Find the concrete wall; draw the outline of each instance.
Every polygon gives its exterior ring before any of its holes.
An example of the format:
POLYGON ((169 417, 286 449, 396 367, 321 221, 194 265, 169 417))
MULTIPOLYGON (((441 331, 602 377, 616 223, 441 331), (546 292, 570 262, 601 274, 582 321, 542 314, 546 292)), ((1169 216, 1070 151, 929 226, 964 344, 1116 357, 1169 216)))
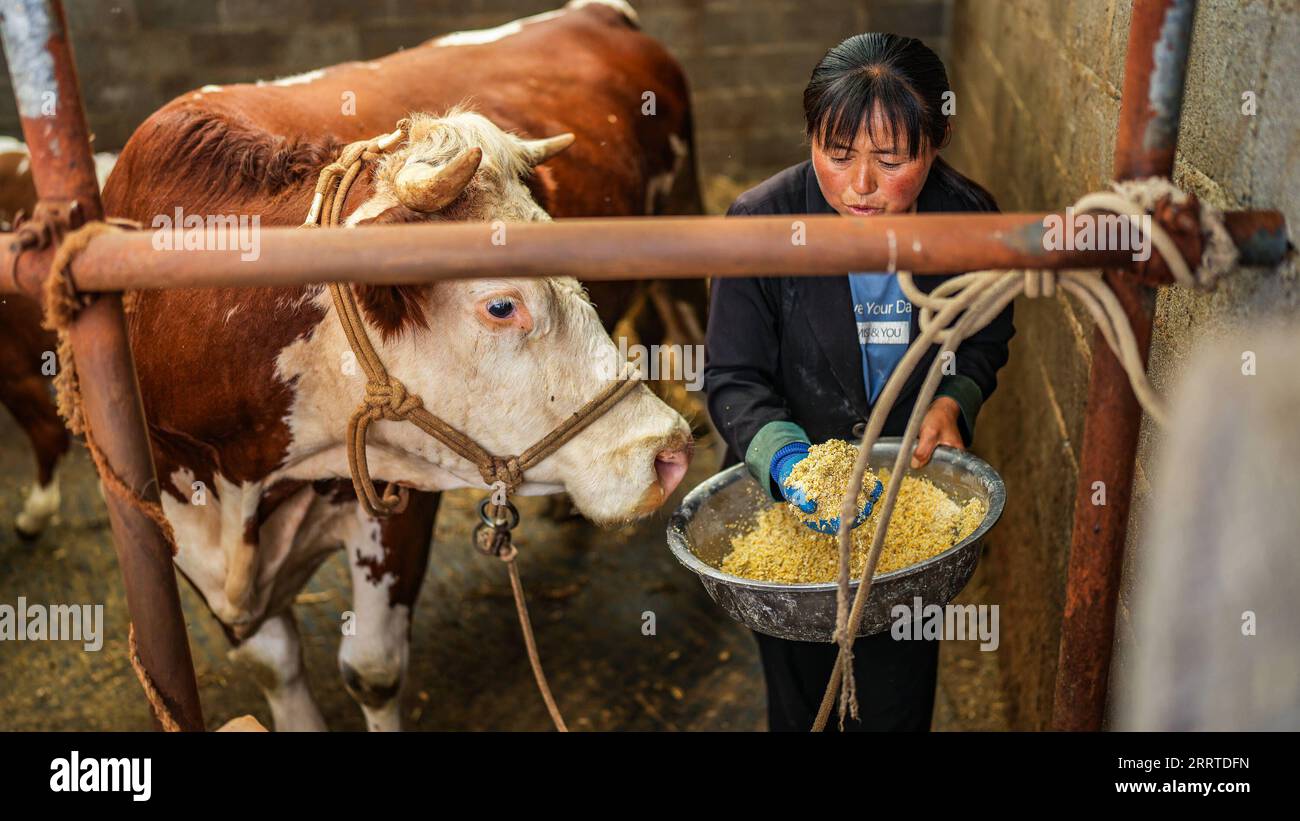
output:
MULTIPOLYGON (((1131 5, 1127 0, 964 0, 954 6, 949 69, 957 94, 958 115, 949 160, 993 191, 1004 211, 1063 208, 1084 192, 1104 186, 1111 172, 1131 5)), ((1010 501, 980 573, 993 601, 1002 604, 1000 664, 1012 728, 1043 728, 1050 718, 1072 515, 1094 324, 1080 305, 1068 298, 1017 303, 1018 334, 998 392, 983 410, 976 447, 1006 476, 1010 501)), ((1300 224, 1300 169, 1297 158, 1298 107, 1292 84, 1300 72, 1300 11, 1293 2, 1203 0, 1196 15, 1175 173, 1176 183, 1220 208, 1263 207, 1283 209, 1291 225, 1300 224), (1242 114, 1242 93, 1255 93, 1258 114, 1242 114)), ((1294 315, 1300 303, 1300 280, 1294 263, 1280 271, 1237 270, 1211 295, 1164 288, 1158 298, 1150 371, 1158 390, 1173 382, 1193 344, 1220 337, 1231 328, 1251 328, 1266 314, 1294 315)), ((1147 419, 1144 426, 1117 628, 1115 682, 1122 681, 1135 646, 1129 604, 1142 555, 1137 539, 1149 486, 1148 471, 1160 438, 1147 419)), ((1275 378, 1291 370, 1291 363, 1273 363, 1275 378)))
MULTIPOLYGON (((142 120, 174 96, 209 83, 221 84, 289 75, 344 61, 378 57, 451 31, 487 27, 561 6, 562 0, 293 0, 64 0, 97 150, 118 150, 142 120)), ((801 94, 812 68, 827 49, 852 34, 874 28, 921 37, 944 54, 950 0, 632 0, 647 31, 664 42, 684 63, 694 91, 699 152, 709 207, 722 211, 740 190, 807 156, 802 141, 801 94)), ((17 135, 19 128, 6 70, 0 84, 0 133, 17 135)))

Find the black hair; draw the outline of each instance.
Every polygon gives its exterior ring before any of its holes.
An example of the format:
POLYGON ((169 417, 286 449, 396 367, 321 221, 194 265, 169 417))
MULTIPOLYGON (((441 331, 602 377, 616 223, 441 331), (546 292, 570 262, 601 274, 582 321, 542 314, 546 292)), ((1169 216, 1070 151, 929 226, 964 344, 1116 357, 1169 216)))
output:
MULTIPOLYGON (((849 37, 828 51, 814 69, 803 96, 807 137, 813 142, 826 146, 852 146, 865 124, 877 145, 882 143, 870 115, 878 103, 893 146, 913 160, 925 146, 943 147, 948 135, 948 115, 942 112, 946 94, 950 88, 945 68, 939 57, 918 39, 874 31, 849 37)), ((998 210, 993 197, 986 189, 960 173, 940 157, 936 157, 929 174, 935 183, 974 210, 998 210)))

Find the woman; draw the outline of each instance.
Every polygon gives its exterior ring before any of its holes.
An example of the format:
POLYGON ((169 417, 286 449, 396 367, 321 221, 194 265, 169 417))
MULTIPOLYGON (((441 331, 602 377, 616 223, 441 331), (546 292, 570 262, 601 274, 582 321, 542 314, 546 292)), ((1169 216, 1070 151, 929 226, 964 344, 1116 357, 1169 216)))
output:
MULTIPOLYGON (((727 443, 726 466, 741 461, 774 499, 810 507, 802 498, 788 499, 780 483, 812 444, 835 438, 860 441, 874 403, 910 341, 919 333, 918 318, 893 275, 848 272, 839 276, 714 279, 706 346, 705 386, 711 417, 727 443)), ((995 211, 993 196, 937 156, 952 136, 945 105, 951 96, 943 62, 918 39, 871 32, 851 37, 829 51, 815 68, 803 98, 811 158, 781 172, 738 197, 728 215, 829 214, 856 217, 914 212, 995 211)), ((844 725, 851 730, 929 730, 938 660, 938 642, 896 640, 887 632, 856 641, 854 659, 861 722, 844 725)), ((980 407, 994 389, 1014 331, 1010 305, 991 324, 964 342, 925 414, 911 466, 926 465, 938 445, 966 448, 980 407)), ((837 655, 835 644, 792 642, 756 633, 767 683, 770 730, 809 730, 837 655)), ((933 346, 908 380, 883 429, 883 436, 901 435, 937 349, 933 346)), ((917 287, 928 292, 948 276, 916 276, 917 287)), ((827 510, 824 524, 833 529, 839 522, 827 510)))

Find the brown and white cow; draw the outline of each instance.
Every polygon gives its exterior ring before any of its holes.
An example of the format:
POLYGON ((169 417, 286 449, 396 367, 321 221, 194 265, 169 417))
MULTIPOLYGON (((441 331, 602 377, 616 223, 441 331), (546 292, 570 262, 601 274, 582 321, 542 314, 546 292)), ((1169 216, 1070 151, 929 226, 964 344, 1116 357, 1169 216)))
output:
MULTIPOLYGON (((54 334, 41 326, 41 310, 34 301, 22 295, 0 295, 0 404, 7 408, 30 442, 37 467, 36 481, 25 497, 23 506, 14 521, 15 530, 23 539, 34 539, 41 534, 59 510, 60 494, 57 468, 69 447, 69 437, 50 396, 50 383, 58 364, 55 358, 56 340, 54 334)), ((12 137, 0 137, 0 230, 9 231, 20 215, 32 215, 36 202, 36 195, 30 171, 30 160, 26 145, 12 137)), ((113 166, 115 154, 95 153, 93 157, 101 186, 113 166)))
POLYGON ((53 334, 41 327, 41 311, 36 302, 20 295, 0 296, 0 386, 0 404, 7 408, 31 444, 37 467, 36 482, 25 497, 23 506, 14 522, 15 531, 24 539, 34 539, 43 531, 59 509, 60 493, 56 470, 69 447, 69 437, 51 398, 50 388, 55 360, 56 341, 53 334))
MULTIPOLYGON (((129 141, 104 192, 108 213, 149 224, 179 207, 196 215, 259 214, 264 225, 301 223, 319 171, 347 141, 383 134, 411 111, 444 112, 444 116, 413 116, 409 140, 358 183, 346 213, 348 225, 440 219, 544 220, 559 214, 639 214, 667 188, 690 140, 686 91, 680 68, 660 46, 640 32, 626 3, 577 0, 563 9, 486 31, 451 35, 373 62, 348 64, 272 83, 211 88, 183 96, 150 117, 129 141), (657 99, 655 116, 640 115, 648 91, 657 99), (452 175, 459 190, 445 196, 452 175), (356 114, 339 113, 349 99, 356 114)), ((410 615, 425 565, 440 490, 485 487, 474 467, 409 425, 381 421, 371 429, 369 455, 373 478, 415 488, 407 512, 379 522, 363 514, 347 482, 344 424, 364 389, 327 295, 320 287, 148 292, 134 296, 129 325, 167 513, 178 535, 178 568, 197 587, 236 645, 235 657, 256 667, 277 728, 318 729, 324 725, 306 687, 291 606, 295 594, 329 553, 343 546, 352 568, 355 633, 345 633, 338 659, 343 678, 374 730, 399 728, 398 701, 407 659, 410 615)), ((618 356, 589 299, 575 279, 511 279, 504 270, 500 279, 355 289, 374 342, 388 369, 436 413, 496 454, 520 453, 605 385, 597 362, 618 356)), ((627 521, 660 506, 684 475, 691 442, 685 421, 642 386, 528 474, 522 493, 567 491, 581 511, 598 522, 627 521)))

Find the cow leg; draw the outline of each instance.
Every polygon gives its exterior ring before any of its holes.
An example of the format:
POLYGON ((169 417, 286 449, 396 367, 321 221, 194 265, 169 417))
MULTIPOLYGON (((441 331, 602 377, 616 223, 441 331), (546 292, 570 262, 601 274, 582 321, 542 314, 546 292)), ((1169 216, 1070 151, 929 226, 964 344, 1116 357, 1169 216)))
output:
POLYGON ((61 495, 57 476, 51 468, 48 480, 40 481, 28 491, 22 509, 15 518, 14 527, 19 537, 25 540, 34 540, 40 536, 59 511, 61 503, 61 495))
POLYGON ((40 535, 58 511, 60 503, 60 495, 56 469, 57 463, 69 448, 69 436, 49 397, 46 380, 34 373, 20 378, 4 377, 8 383, 0 393, 0 398, 31 441, 37 465, 37 483, 29 492, 15 521, 15 528, 19 536, 25 539, 34 539, 40 535))
POLYGON ((371 731, 392 731, 401 730, 400 697, 408 661, 411 614, 427 564, 429 550, 440 494, 411 491, 407 509, 380 522, 358 510, 356 525, 346 542, 352 581, 354 618, 345 627, 338 658, 341 676, 348 691, 361 707, 371 731))
POLYGON ((296 623, 290 611, 266 619, 255 633, 245 639, 230 651, 230 657, 235 663, 248 668, 267 699, 276 731, 326 731, 327 727, 312 697, 307 684, 296 623))

